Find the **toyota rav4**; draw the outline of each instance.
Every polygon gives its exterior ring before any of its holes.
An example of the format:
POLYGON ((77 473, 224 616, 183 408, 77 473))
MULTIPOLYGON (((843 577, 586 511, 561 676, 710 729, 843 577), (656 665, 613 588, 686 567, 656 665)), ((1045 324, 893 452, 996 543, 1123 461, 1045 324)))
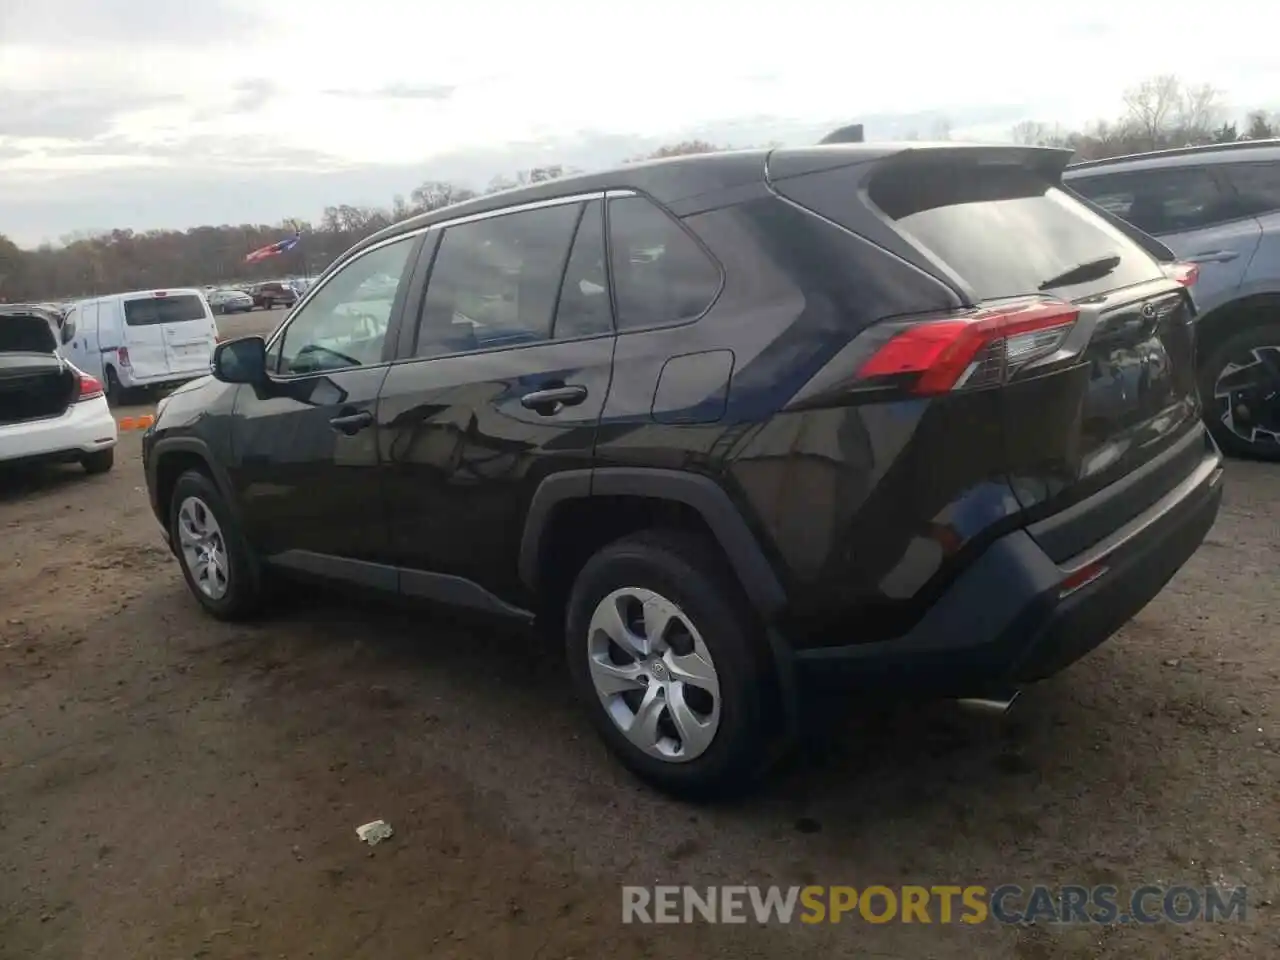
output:
POLYGON ((725 791, 757 773, 795 731, 799 691, 816 681, 997 701, 1081 658, 1140 610, 1191 556, 1216 518, 1223 484, 1219 452, 1202 423, 1191 332, 1193 269, 1159 262, 1113 219, 1060 189, 1066 151, 1013 147, 842 144, 685 157, 539 184, 434 211, 379 232, 340 257, 271 336, 221 343, 211 375, 165 399, 143 443, 150 499, 194 596, 214 617, 244 618, 259 609, 275 578, 290 573, 541 622, 563 637, 572 687, 604 741, 631 770, 684 796, 725 791))

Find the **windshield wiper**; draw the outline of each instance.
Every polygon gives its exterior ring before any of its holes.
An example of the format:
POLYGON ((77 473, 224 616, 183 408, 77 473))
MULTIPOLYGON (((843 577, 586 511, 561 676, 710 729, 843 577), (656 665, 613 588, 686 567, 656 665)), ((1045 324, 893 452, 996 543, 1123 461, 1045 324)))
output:
POLYGON ((1121 257, 1114 254, 1081 263, 1041 283, 1038 289, 1043 291, 1058 287, 1100 279, 1114 271, 1121 262, 1121 257))

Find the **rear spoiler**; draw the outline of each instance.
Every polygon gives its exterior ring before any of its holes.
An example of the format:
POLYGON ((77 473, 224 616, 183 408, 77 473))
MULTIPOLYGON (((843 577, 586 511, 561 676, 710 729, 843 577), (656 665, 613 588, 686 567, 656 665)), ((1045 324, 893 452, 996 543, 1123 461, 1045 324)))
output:
POLYGON ((865 141, 863 123, 845 125, 828 134, 819 141, 820 145, 844 143, 861 143, 865 141))

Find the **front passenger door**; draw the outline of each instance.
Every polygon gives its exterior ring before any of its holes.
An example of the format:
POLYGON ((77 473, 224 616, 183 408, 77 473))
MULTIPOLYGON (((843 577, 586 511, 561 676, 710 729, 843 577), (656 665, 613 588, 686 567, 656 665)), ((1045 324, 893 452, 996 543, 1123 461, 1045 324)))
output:
MULTIPOLYGON (((378 561, 385 558, 388 542, 374 426, 379 393, 393 350, 390 333, 403 307, 407 276, 422 237, 410 235, 364 251, 329 276, 272 337, 268 347, 269 382, 264 386, 242 386, 236 399, 232 435, 234 468, 232 476, 250 539, 260 553, 284 565, 345 576, 377 573, 354 564, 335 565, 335 560, 378 561)), ((370 584, 396 588, 393 582, 370 584)))

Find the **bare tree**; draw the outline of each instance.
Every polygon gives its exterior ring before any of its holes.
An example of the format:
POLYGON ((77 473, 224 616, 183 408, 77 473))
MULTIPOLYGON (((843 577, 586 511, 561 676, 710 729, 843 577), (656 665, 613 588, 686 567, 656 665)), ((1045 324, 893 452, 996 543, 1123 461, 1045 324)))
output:
POLYGON ((1025 120, 1014 125, 1010 130, 1010 139, 1015 143, 1023 145, 1044 145, 1049 135, 1049 126, 1041 121, 1025 120))
POLYGON ((434 210, 473 198, 477 195, 473 190, 443 181, 427 181, 415 188, 410 195, 410 201, 417 210, 425 212, 434 210))
POLYGON ((1202 84, 1197 86, 1183 87, 1176 111, 1176 122, 1178 137, 1190 143, 1206 143, 1213 140, 1215 131, 1223 121, 1225 114, 1222 93, 1210 84, 1202 84))
POLYGON ((1182 104, 1182 86, 1176 75, 1164 74, 1147 80, 1125 92, 1123 99, 1127 112, 1125 122, 1132 125, 1137 136, 1143 140, 1146 149, 1154 149, 1162 145, 1182 104))

